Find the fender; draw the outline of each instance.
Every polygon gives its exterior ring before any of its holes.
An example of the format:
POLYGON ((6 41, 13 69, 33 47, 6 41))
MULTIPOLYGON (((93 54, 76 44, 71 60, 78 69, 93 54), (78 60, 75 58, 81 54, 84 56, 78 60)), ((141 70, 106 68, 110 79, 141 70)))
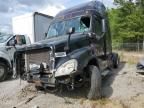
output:
POLYGON ((60 58, 56 64, 56 69, 64 63, 71 59, 76 59, 78 62, 78 70, 80 71, 84 70, 82 69, 87 66, 90 60, 94 58, 94 56, 92 55, 90 46, 86 46, 88 47, 84 47, 73 51, 69 53, 66 57, 60 58))
POLYGON ((11 61, 9 57, 6 53, 5 53, 1 51, 0 52, 0 60, 1 58, 5 60, 6 60, 10 67, 11 69, 12 67, 11 61))

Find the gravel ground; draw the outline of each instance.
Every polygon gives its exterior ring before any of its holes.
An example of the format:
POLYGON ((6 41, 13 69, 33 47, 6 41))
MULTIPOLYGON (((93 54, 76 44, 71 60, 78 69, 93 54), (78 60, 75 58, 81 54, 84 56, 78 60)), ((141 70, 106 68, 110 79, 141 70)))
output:
POLYGON ((61 93, 54 94, 48 93, 46 93, 42 91, 36 91, 36 90, 33 84, 29 84, 24 81, 21 81, 21 84, 19 79, 15 80, 11 80, 3 82, 0 83, 0 108, 15 108, 13 107, 20 108, 38 108, 39 105, 39 108, 144 108, 144 79, 143 75, 140 75, 136 73, 135 65, 123 63, 122 62, 119 68, 119 69, 115 70, 109 75, 107 77, 103 78, 103 85, 102 89, 103 95, 103 99, 95 101, 90 101, 85 98, 86 93, 85 95, 84 89, 86 88, 77 89, 73 91, 65 91, 61 93))

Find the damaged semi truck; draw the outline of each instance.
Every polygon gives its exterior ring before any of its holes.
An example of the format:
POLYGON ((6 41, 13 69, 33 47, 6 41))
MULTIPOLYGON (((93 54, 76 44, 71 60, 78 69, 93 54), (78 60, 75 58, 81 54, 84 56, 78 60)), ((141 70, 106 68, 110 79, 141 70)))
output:
POLYGON ((46 89, 52 90, 56 90, 64 86, 68 88, 68 90, 73 90, 78 87, 80 87, 89 82, 89 90, 87 93, 87 99, 97 99, 101 97, 101 83, 102 77, 108 74, 113 67, 118 67, 119 60, 117 53, 112 53, 111 38, 109 24, 105 6, 101 2, 97 1, 92 1, 87 3, 76 6, 65 10, 58 13, 51 23, 48 30, 47 35, 45 40, 36 43, 22 48, 17 51, 17 59, 16 57, 17 64, 16 68, 17 72, 20 72, 20 77, 25 79, 29 82, 36 83, 37 86, 40 86, 46 89))

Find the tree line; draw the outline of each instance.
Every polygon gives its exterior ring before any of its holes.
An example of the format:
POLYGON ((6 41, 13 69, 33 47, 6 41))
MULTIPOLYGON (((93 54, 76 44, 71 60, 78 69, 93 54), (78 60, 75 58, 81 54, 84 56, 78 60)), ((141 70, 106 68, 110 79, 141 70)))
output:
POLYGON ((113 41, 113 43, 143 43, 144 41, 144 0, 114 0, 114 4, 116 5, 116 8, 108 9, 110 24, 111 28, 111 32, 113 41))

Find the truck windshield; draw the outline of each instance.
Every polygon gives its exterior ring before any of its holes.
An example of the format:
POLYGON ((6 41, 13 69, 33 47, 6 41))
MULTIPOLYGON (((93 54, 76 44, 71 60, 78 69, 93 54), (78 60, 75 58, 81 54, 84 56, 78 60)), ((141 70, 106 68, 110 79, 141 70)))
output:
POLYGON ((84 17, 79 17, 63 21, 52 23, 49 28, 47 38, 58 36, 60 36, 65 35, 67 31, 70 27, 74 27, 75 28, 75 32, 78 33, 88 31, 90 27, 90 17, 86 16, 82 16, 84 17))
POLYGON ((12 35, 4 34, 0 34, 0 43, 3 43, 8 40, 11 36, 12 35))

